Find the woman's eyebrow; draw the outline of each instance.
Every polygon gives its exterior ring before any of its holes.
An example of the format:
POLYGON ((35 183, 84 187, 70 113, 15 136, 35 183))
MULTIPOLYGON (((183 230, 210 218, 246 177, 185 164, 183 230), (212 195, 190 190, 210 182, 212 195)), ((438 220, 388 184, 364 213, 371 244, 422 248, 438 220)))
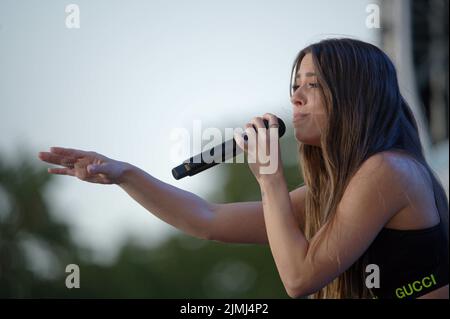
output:
MULTIPOLYGON (((305 75, 305 77, 309 77, 316 76, 316 73, 312 72, 306 72, 305 75)), ((301 78, 301 74, 299 73, 297 73, 296 78, 297 79, 301 78)))

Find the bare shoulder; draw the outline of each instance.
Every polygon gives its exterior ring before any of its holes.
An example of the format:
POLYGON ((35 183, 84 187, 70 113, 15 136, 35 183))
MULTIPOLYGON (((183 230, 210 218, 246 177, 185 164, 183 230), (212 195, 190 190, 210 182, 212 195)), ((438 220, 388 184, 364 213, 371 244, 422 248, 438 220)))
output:
POLYGON ((365 161, 357 173, 363 176, 372 176, 377 184, 381 186, 376 190, 382 197, 377 200, 382 200, 387 199, 393 203, 397 210, 392 216, 386 224, 386 227, 398 229, 417 229, 429 227, 436 224, 439 220, 437 209, 435 205, 433 188, 431 178, 425 167, 410 155, 401 151, 391 150, 378 153, 372 156, 365 161))
POLYGON ((411 180, 410 175, 409 165, 396 154, 389 152, 381 152, 371 156, 366 160, 362 164, 351 179, 348 186, 356 193, 364 186, 369 185, 373 186, 376 185, 375 189, 382 193, 387 191, 403 193, 411 180))
POLYGON ((407 174, 388 154, 384 153, 377 153, 365 160, 350 179, 345 189, 338 207, 337 213, 344 219, 349 221, 353 219, 360 218, 367 221, 368 220, 374 225, 384 225, 399 211, 407 205, 407 197, 405 193, 405 188, 408 183, 407 174))
POLYGON ((412 188, 418 186, 418 184, 423 186, 428 184, 431 180, 425 168, 412 157, 412 156, 400 151, 384 151, 373 155, 366 160, 361 166, 355 175, 355 179, 359 176, 370 176, 380 182, 390 190, 396 191, 397 190, 403 193, 412 188))

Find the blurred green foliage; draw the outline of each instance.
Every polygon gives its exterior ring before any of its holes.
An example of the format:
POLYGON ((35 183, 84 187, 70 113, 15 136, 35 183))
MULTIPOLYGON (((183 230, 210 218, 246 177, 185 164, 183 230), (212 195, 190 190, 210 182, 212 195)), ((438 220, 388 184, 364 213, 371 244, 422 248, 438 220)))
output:
MULTIPOLYGON (((83 249, 75 245, 71 238, 68 226, 54 219, 45 200, 44 191, 54 177, 46 172, 46 167, 26 159, 34 157, 22 154, 23 161, 12 166, 0 159, 0 297, 5 298, 193 298, 288 298, 280 279, 268 245, 230 244, 202 240, 182 234, 173 235, 156 247, 144 247, 128 240, 121 249, 116 260, 110 265, 96 264, 83 249), (65 267, 69 264, 77 264, 80 268, 80 289, 68 289, 65 285, 65 267), (35 266, 44 262, 45 272, 35 266)), ((233 164, 220 167, 224 176, 224 183, 208 199, 220 198, 223 202, 256 200, 260 199, 259 187, 246 164, 233 164)), ((297 165, 284 166, 289 188, 293 189, 301 183, 297 165)), ((294 142, 290 136, 283 144, 294 142)))

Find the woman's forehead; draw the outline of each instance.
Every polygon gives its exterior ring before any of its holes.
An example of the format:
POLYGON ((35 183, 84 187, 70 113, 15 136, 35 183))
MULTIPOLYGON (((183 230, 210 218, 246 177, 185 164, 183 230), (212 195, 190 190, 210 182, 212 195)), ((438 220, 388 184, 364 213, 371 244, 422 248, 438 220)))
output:
POLYGON ((302 59, 299 66, 296 74, 296 78, 315 76, 315 70, 313 61, 311 53, 307 53, 302 59))

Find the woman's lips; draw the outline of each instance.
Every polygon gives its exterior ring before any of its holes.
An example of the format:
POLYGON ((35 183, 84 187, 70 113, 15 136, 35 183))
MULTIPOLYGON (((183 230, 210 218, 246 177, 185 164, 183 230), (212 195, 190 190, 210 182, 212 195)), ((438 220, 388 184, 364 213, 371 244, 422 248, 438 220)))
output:
POLYGON ((297 122, 302 120, 309 116, 309 114, 308 114, 297 113, 293 115, 293 122, 297 122))

